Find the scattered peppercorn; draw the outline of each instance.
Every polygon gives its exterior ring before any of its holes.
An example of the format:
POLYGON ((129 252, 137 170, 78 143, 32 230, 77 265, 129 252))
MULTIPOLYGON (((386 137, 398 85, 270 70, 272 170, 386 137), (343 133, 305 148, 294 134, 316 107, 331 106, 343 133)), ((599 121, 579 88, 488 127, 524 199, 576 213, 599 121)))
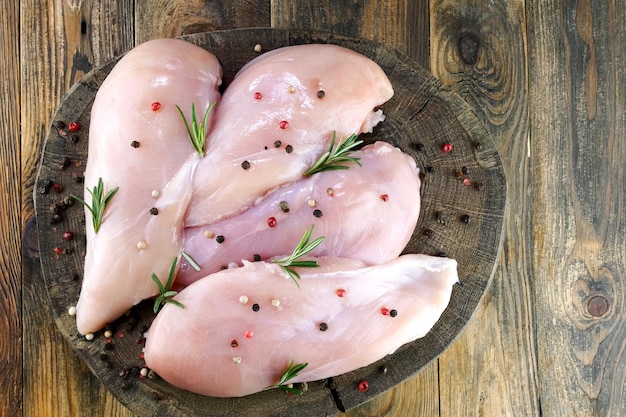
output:
POLYGON ((367 381, 363 380, 364 381, 359 382, 358 387, 359 391, 361 392, 365 392, 369 389, 369 385, 367 381))
POLYGON ((255 312, 258 312, 260 309, 260 307, 258 303, 254 303, 252 306, 252 310, 255 312))
POLYGON ((151 105, 151 110, 156 112, 156 111, 160 110, 161 106, 161 103, 159 102, 153 102, 151 105))
POLYGON ((474 189, 479 190, 481 190, 483 187, 484 186, 483 183, 479 182, 474 182, 473 187, 474 185, 474 189))
POLYGON ((386 202, 390 199, 389 198, 388 194, 384 194, 380 196, 381 200, 385 202, 386 202))
POLYGON ((418 143, 415 143, 411 144, 411 148, 412 148, 417 151, 423 151, 425 147, 424 146, 422 143, 416 142, 418 143))
POLYGON ((246 160, 241 163, 241 167, 245 170, 249 169, 250 167, 250 162, 246 160))
POLYGON ((482 148, 482 144, 478 142, 475 142, 474 145, 475 150, 481 150, 482 148))
POLYGON ((434 167, 430 166, 426 166, 428 167, 425 167, 425 169, 427 173, 431 173, 431 174, 435 172, 435 171, 434 167))
POLYGON ((130 145, 130 146, 134 148, 138 148, 140 147, 140 143, 138 141, 134 140, 133 140, 130 145))
POLYGON ((471 223, 470 222, 470 216, 466 214, 463 214, 460 219, 462 223, 467 224, 471 223))
POLYGON ((260 100, 262 97, 262 93, 258 92, 255 92, 253 96, 255 100, 260 100))
POLYGON ((344 296, 346 292, 346 290, 344 289, 337 289, 336 292, 337 296, 340 297, 344 297, 344 296))
POLYGON ((69 230, 68 230, 63 233, 63 239, 65 239, 67 241, 71 241, 73 238, 73 232, 69 230))
POLYGON ((384 307, 380 309, 380 311, 382 315, 386 315, 385 316, 390 314, 390 313, 389 309, 388 309, 384 307))
POLYGON ((453 145, 450 143, 446 143, 442 145, 442 151, 446 153, 448 153, 452 151, 453 149, 453 145))
POLYGON ((282 144, 283 143, 279 140, 276 140, 274 143, 274 147, 276 148, 280 148, 282 144))
POLYGON ((472 185, 472 181, 468 178, 466 178, 463 180, 463 184, 466 186, 470 186, 472 185))
POLYGON ((153 206, 150 210, 150 214, 154 215, 158 215, 159 213, 159 212, 158 208, 154 207, 153 206))
POLYGON ((321 210, 317 209, 313 211, 313 215, 317 218, 319 218, 323 216, 323 214, 321 210))
POLYGON ((238 341, 235 339, 233 339, 230 344, 232 348, 237 348, 239 345, 238 341))
POLYGON ((71 163, 71 159, 70 158, 66 156, 62 162, 59 166, 59 170, 63 171, 64 170, 68 167, 69 167, 71 163))
POLYGON ((275 217, 269 217, 267 220, 267 222, 268 226, 272 228, 276 226, 277 222, 275 217))
POLYGON ((469 173, 469 169, 465 166, 464 165, 461 169, 461 171, 464 175, 468 175, 469 173))
POLYGON ((281 129, 285 129, 287 128, 289 123, 287 122, 289 121, 284 120, 279 123, 280 130, 281 129))
POLYGON ((291 145, 287 145, 285 148, 286 153, 288 153, 288 154, 293 152, 293 146, 291 145))
POLYGON ((434 232, 430 229, 426 228, 423 232, 424 235, 430 237, 432 236, 434 232))
POLYGON ((398 313, 397 310, 393 309, 389 311, 389 315, 392 317, 397 317, 398 313))
POLYGON ((463 176, 462 172, 458 170, 454 169, 452 173, 455 178, 457 179, 461 179, 463 176))
POLYGON ((319 330, 323 332, 325 332, 328 328, 328 324, 324 322, 323 322, 319 324, 319 330))
POLYGON ((218 235, 216 238, 217 243, 221 244, 222 243, 225 241, 225 237, 222 235, 218 235))
POLYGON ((261 256, 258 254, 254 254, 253 257, 253 261, 257 262, 261 261, 261 256))
POLYGON ((63 192, 64 187, 60 184, 55 182, 52 186, 51 189, 56 192, 59 193, 63 192))
POLYGON ((388 367, 385 365, 384 365, 380 367, 379 370, 381 374, 387 374, 388 372, 388 367))
POLYGON ((74 121, 73 121, 68 124, 68 128, 70 132, 77 132, 80 128, 81 127, 79 123, 74 121))
POLYGON ((325 96, 325 91, 323 90, 319 90, 317 93, 317 97, 320 99, 324 98, 325 96))
POLYGON ((288 202, 283 200, 279 204, 280 209, 285 213, 288 213, 289 211, 289 209, 288 202))
POLYGON ((446 220, 442 212, 438 211, 435 214, 436 219, 438 223, 444 225, 446 224, 446 220))

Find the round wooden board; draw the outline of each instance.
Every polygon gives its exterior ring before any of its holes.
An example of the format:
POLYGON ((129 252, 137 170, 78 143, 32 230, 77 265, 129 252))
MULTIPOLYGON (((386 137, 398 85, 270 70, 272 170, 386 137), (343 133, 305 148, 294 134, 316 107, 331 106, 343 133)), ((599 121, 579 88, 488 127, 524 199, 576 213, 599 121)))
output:
POLYGON ((387 119, 376 128, 373 134, 360 136, 367 141, 385 140, 399 147, 414 157, 422 175, 422 212, 411 241, 404 252, 448 256, 458 261, 461 284, 455 286, 449 306, 433 329, 423 338, 402 347, 393 354, 369 366, 328 380, 309 383, 307 391, 301 396, 288 396, 280 390, 270 390, 247 397, 226 399, 200 396, 175 388, 159 378, 142 378, 137 374, 142 366, 142 336, 154 317, 151 302, 143 302, 110 326, 113 336, 108 340, 101 331, 91 342, 78 334, 73 317, 68 314, 68 308, 76 304, 80 290, 85 248, 83 207, 78 204, 63 207, 70 193, 82 195, 83 187, 81 180, 87 157, 90 110, 97 90, 119 58, 89 73, 69 91, 55 114, 48 132, 34 196, 37 216, 42 268, 56 323, 71 345, 99 379, 118 399, 136 414, 144 416, 325 416, 352 409, 413 375, 444 351, 460 333, 473 314, 490 281, 501 247, 507 188, 503 170, 495 147, 482 124, 464 101, 444 88, 433 76, 405 56, 386 46, 368 40, 348 38, 325 33, 262 28, 221 31, 191 35, 183 38, 214 53, 223 65, 225 86, 243 65, 258 55, 254 45, 260 45, 263 52, 288 45, 308 43, 334 43, 369 56, 382 67, 393 84, 395 96, 383 106, 387 119), (60 123, 80 122, 81 129, 73 134, 60 123), (357 383, 365 378, 369 383, 369 390, 360 393, 357 383), (65 230, 72 230, 76 237, 69 242, 62 237, 65 230), (443 144, 453 144, 452 152, 442 151, 443 144))

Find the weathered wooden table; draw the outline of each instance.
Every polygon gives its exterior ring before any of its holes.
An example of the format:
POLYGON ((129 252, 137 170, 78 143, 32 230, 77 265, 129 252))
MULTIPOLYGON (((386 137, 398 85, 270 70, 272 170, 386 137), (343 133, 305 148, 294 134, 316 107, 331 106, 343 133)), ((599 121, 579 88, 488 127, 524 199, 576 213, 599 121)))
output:
POLYGON ((626 10, 620 2, 482 1, 303 1, 259 0, 190 1, 31 0, 3 4, 1 14, 0 116, 2 169, 0 179, 2 237, 0 243, 0 416, 128 416, 133 415, 108 393, 72 351, 50 319, 48 298, 41 277, 38 248, 32 198, 37 165, 51 117, 66 91, 85 73, 137 44, 152 38, 239 27, 265 27, 315 29, 376 40, 408 54, 472 105, 496 142, 509 182, 509 208, 504 246, 493 283, 466 331, 439 359, 393 390, 347 413, 353 416, 626 416, 626 246, 625 242, 626 74, 622 64, 626 58, 626 10))

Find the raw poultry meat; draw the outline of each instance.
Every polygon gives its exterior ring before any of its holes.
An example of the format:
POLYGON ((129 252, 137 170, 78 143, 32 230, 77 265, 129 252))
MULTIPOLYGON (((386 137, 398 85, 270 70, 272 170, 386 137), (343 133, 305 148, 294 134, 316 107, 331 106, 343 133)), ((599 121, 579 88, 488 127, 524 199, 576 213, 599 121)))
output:
POLYGON ((288 255, 298 243, 306 229, 314 224, 316 236, 325 236, 324 243, 309 254, 316 256, 334 256, 359 259, 371 264, 383 263, 399 256, 411 237, 420 210, 419 177, 414 159, 386 142, 377 142, 353 153, 362 166, 352 163, 350 169, 322 172, 278 188, 253 207, 238 215, 210 225, 185 228, 184 249, 201 268, 198 272, 183 259, 177 280, 177 284, 186 285, 210 273, 216 272, 232 263, 241 264, 241 260, 266 259, 280 255, 288 255), (222 236, 224 240, 216 240, 216 236, 222 236))
POLYGON ((453 285, 458 279, 455 260, 423 255, 404 255, 385 264, 358 268, 358 260, 338 265, 320 258, 320 269, 302 270, 299 289, 277 265, 263 262, 245 263, 243 267, 228 269, 197 281, 180 292, 175 298, 184 308, 169 304, 165 306, 154 321, 148 333, 145 354, 146 365, 173 385, 204 395, 223 397, 244 396, 275 385, 291 361, 309 364, 290 382, 313 381, 344 373, 372 363, 393 352, 404 344, 425 335, 436 322, 449 302, 453 285))
POLYGON ((379 107, 393 95, 393 89, 385 73, 375 62, 351 50, 333 45, 312 44, 280 48, 266 53, 249 62, 237 75, 224 93, 220 104, 216 109, 216 123, 209 136, 207 154, 200 164, 194 178, 192 199, 185 220, 185 226, 199 226, 212 223, 242 211, 270 190, 281 184, 297 180, 327 149, 335 132, 340 141, 351 135, 369 131, 385 117, 379 107))
MULTIPOLYGON (((91 213, 86 209, 87 249, 83 282, 77 309, 77 324, 79 332, 84 334, 98 330, 140 301, 157 294, 157 287, 150 277, 153 272, 165 280, 173 258, 179 255, 182 243, 183 217, 191 196, 190 185, 198 158, 189 158, 193 150, 180 115, 174 105, 180 104, 189 120, 190 100, 203 108, 218 101, 222 70, 216 58, 205 50, 183 40, 161 39, 144 43, 127 53, 113 69, 100 88, 92 107, 88 158, 84 185, 91 190, 101 177, 106 190, 120 188, 106 208, 101 228, 96 235, 91 223, 91 213)), ((85 191, 85 202, 92 204, 89 194, 85 191)))

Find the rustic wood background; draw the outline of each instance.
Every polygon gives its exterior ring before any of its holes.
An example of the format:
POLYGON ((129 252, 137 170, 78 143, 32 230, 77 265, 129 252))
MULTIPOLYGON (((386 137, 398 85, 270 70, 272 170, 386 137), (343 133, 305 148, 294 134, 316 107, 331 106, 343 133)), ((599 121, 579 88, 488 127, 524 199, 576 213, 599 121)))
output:
POLYGON ((466 331, 436 362, 392 391, 346 414, 352 416, 626 416, 626 250, 625 237, 626 85, 626 6, 619 1, 485 0, 361 0, 214 0, 26 0, 0 5, 0 130, 0 196, 0 416, 132 416, 99 383, 71 350, 50 319, 47 295, 41 281, 32 196, 38 160, 51 117, 67 89, 90 69, 150 38, 238 27, 274 27, 324 30, 377 40, 411 56, 461 96, 474 108, 496 142, 509 182, 509 215, 506 221, 504 247, 491 288, 466 331))

